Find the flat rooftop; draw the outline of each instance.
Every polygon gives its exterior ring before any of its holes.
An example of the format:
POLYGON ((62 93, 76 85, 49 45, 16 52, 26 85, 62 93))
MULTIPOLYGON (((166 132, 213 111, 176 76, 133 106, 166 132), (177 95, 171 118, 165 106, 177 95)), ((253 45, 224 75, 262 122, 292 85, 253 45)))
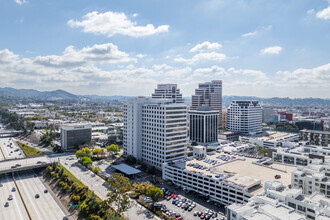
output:
POLYGON ((236 155, 230 155, 223 153, 217 153, 213 155, 207 155, 206 159, 202 160, 198 160, 195 158, 191 160, 186 162, 186 170, 193 172, 200 172, 206 175, 212 176, 212 178, 221 180, 225 182, 231 183, 247 189, 250 193, 255 195, 264 192, 264 183, 267 181, 271 181, 275 180, 275 175, 281 175, 281 179, 277 179, 287 186, 291 183, 291 172, 298 168, 291 166, 287 166, 284 164, 272 164, 269 166, 263 165, 259 165, 252 163, 258 161, 261 159, 250 158, 242 156, 236 155), (192 163, 201 165, 212 169, 202 169, 196 168, 192 166, 187 165, 192 163), (225 161, 219 158, 219 156, 236 157, 231 161, 225 161), (217 164, 215 165, 205 162, 207 159, 214 160, 217 164), (223 178, 218 176, 224 174, 223 178))
POLYGON ((292 137, 297 136, 300 134, 283 132, 273 131, 266 131, 263 133, 258 135, 250 136, 251 137, 255 138, 259 140, 268 141, 277 141, 286 139, 292 137))

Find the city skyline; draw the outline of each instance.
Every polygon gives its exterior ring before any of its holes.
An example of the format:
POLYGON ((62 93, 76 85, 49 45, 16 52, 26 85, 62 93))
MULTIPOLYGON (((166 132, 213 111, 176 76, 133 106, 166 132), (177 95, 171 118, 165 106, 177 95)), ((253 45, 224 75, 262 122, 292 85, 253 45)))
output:
POLYGON ((85 95, 93 94, 110 96, 115 95, 133 96, 138 95, 151 96, 156 84, 174 83, 178 85, 184 97, 191 96, 198 84, 214 80, 223 80, 223 95, 237 95, 267 97, 309 97, 330 98, 330 92, 329 33, 330 10, 329 1, 249 1, 191 1, 173 2, 129 1, 117 2, 115 6, 106 1, 92 2, 72 1, 68 2, 60 1, 7 0, 2 3, 0 24, 3 30, 0 39, 0 87, 35 89, 45 91, 60 89, 76 94, 85 95))

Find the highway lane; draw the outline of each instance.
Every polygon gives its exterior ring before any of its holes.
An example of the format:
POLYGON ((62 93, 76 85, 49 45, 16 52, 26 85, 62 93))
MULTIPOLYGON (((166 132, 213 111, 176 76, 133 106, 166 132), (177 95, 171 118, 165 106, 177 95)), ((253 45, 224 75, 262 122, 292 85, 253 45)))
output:
POLYGON ((52 220, 60 220, 67 215, 63 212, 49 192, 44 194, 45 187, 38 177, 35 177, 33 171, 25 171, 24 173, 20 172, 15 174, 15 178, 17 182, 18 186, 21 191, 23 197, 33 220, 45 220, 43 219, 52 220), (40 198, 35 198, 35 194, 39 194, 40 198))
POLYGON ((5 159, 12 159, 25 158, 25 156, 23 152, 19 146, 10 138, 0 138, 0 147, 1 147, 4 154, 5 159))
POLYGON ((0 183, 4 185, 0 188, 0 219, 18 220, 23 219, 29 219, 25 209, 22 201, 19 195, 17 190, 14 192, 11 191, 13 187, 17 188, 16 187, 13 180, 11 176, 8 176, 4 174, 0 176, 0 183), (9 201, 8 199, 9 195, 13 195, 13 199, 9 201), (6 202, 9 202, 9 206, 7 207, 4 206, 6 202))
MULTIPOLYGON (((4 158, 1 148, 0 150, 0 161, 5 160, 5 156, 4 158)), ((1 146, 0 145, 0 147, 1 147, 1 146)))

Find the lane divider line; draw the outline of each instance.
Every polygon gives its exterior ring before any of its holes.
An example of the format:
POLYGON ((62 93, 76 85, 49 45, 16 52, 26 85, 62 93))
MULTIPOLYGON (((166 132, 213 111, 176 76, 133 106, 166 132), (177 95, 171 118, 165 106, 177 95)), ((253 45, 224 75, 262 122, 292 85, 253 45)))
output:
POLYGON ((26 204, 26 202, 25 202, 20 190, 16 181, 13 173, 12 172, 12 176, 18 192, 22 201, 28 216, 30 220, 34 220, 33 219, 28 208, 26 204))
POLYGON ((6 158, 3 150, 1 146, 4 146, 2 145, 1 144, 0 149, 2 154, 4 158, 4 160, 8 159, 6 158))

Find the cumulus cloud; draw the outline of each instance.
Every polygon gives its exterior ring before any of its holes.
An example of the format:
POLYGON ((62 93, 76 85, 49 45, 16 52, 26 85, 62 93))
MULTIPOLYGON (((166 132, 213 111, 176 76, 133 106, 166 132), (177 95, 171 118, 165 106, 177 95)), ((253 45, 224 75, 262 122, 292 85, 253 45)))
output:
POLYGON ((195 76, 207 76, 205 75, 216 77, 220 77, 229 76, 230 74, 223 68, 216 65, 214 65, 208 68, 200 68, 195 70, 194 73, 195 76))
POLYGON ((263 72, 258 70, 246 69, 238 69, 238 70, 232 67, 233 68, 229 68, 228 71, 230 74, 234 74, 246 76, 257 78, 259 80, 263 79, 263 80, 267 78, 267 77, 266 73, 263 72))
POLYGON ((214 42, 216 43, 212 43, 208 41, 206 41, 200 44, 198 44, 191 49, 190 52, 200 52, 216 50, 220 49, 222 46, 221 44, 214 42))
POLYGON ((314 9, 311 9, 307 11, 307 14, 314 14, 315 10, 314 12, 314 9))
POLYGON ((326 20, 330 20, 330 6, 322 10, 317 12, 316 15, 317 18, 326 20))
POLYGON ((292 72, 288 71, 278 71, 277 74, 281 76, 284 82, 287 82, 293 85, 303 85, 311 87, 328 87, 329 89, 330 81, 330 63, 317 67, 309 69, 300 68, 292 72))
POLYGON ((61 67, 65 67, 76 66, 94 62, 107 63, 117 63, 134 61, 134 59, 130 58, 128 54, 119 50, 117 46, 111 43, 106 43, 108 44, 103 44, 99 45, 97 44, 91 47, 85 47, 80 50, 76 50, 73 46, 68 46, 64 51, 62 56, 53 55, 45 56, 37 56, 34 60, 35 63, 46 66, 61 67))
POLYGON ((265 27, 264 25, 262 28, 255 31, 246 33, 241 35, 243 38, 250 37, 257 35, 258 33, 272 30, 272 25, 269 25, 265 27))
POLYGON ((27 3, 27 0, 14 0, 14 2, 20 5, 27 3))
POLYGON ((147 56, 146 54, 137 54, 136 57, 141 59, 147 56))
POLYGON ((220 62, 226 59, 226 55, 221 53, 214 52, 210 52, 208 53, 199 53, 195 55, 190 59, 182 58, 183 57, 178 57, 173 60, 176 62, 184 62, 190 64, 195 64, 204 61, 209 61, 220 62))
POLYGON ((269 54, 279 54, 283 49, 282 47, 278 46, 271 46, 273 47, 268 47, 261 50, 260 52, 262 55, 269 54))
POLYGON ((19 57, 20 56, 16 55, 12 52, 7 49, 3 49, 5 50, 0 50, 0 63, 9 63, 13 61, 18 59, 19 57))
POLYGON ((117 34, 129 36, 134 37, 142 37, 156 34, 169 31, 169 25, 162 25, 155 28, 153 24, 148 24, 145 26, 138 26, 137 23, 130 20, 127 17, 124 13, 121 13, 109 11, 104 13, 100 13, 96 11, 85 14, 81 21, 71 19, 66 23, 71 27, 82 27, 83 32, 90 33, 106 35, 106 36, 111 37, 117 34))
POLYGON ((155 69, 156 71, 165 70, 169 70, 174 68, 168 65, 163 63, 163 64, 158 65, 156 64, 153 65, 153 69, 155 69))

